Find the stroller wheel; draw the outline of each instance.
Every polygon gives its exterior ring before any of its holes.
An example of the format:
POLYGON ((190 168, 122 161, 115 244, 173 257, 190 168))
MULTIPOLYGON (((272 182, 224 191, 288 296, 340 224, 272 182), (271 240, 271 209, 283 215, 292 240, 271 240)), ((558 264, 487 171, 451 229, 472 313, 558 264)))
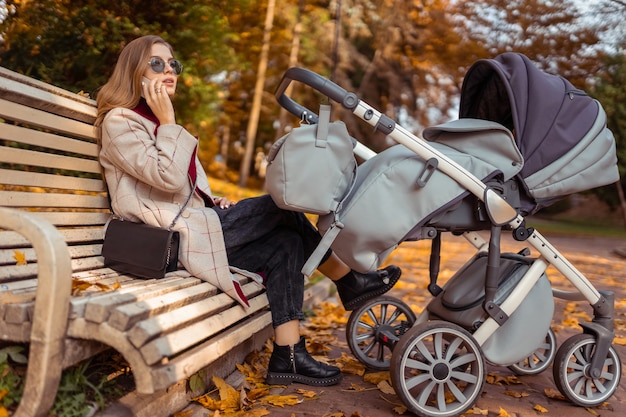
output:
POLYGON ((589 334, 579 334, 567 339, 558 350, 554 361, 553 374, 556 386, 562 394, 572 402, 582 407, 590 407, 599 405, 611 397, 619 385, 621 377, 621 361, 615 349, 611 345, 602 367, 600 377, 594 378, 588 372, 596 346, 595 337, 589 334))
POLYGON ((473 406, 481 392, 485 379, 485 362, 479 345, 470 333, 458 325, 443 321, 431 321, 418 324, 410 329, 400 340, 394 349, 391 362, 390 374, 395 391, 409 409, 419 417, 447 417, 458 416, 473 406))
POLYGON ((390 296, 382 296, 369 301, 350 314, 346 329, 346 338, 351 351, 355 357, 369 368, 380 371, 389 370, 391 355, 394 346, 402 335, 415 323, 416 317, 408 305, 400 300, 390 296))
POLYGON ((556 353, 556 337, 553 330, 549 329, 544 342, 532 353, 526 358, 514 364, 507 367, 518 375, 535 375, 540 373, 547 369, 551 365, 556 353))

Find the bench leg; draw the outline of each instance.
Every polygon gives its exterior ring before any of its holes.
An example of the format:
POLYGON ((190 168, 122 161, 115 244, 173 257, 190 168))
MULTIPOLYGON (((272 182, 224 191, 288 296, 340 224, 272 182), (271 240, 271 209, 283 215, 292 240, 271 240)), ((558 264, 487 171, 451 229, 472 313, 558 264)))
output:
POLYGON ((62 372, 63 350, 67 327, 71 289, 71 257, 63 237, 54 226, 30 213, 0 207, 0 227, 15 230, 30 241, 36 253, 38 265, 38 280, 30 342, 30 350, 24 390, 22 399, 14 417, 45 417, 54 402, 62 372))

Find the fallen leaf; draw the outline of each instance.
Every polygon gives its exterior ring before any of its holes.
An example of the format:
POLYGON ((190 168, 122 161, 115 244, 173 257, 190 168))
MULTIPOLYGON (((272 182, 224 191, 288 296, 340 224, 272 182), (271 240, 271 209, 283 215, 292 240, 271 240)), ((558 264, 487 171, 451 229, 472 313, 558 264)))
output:
POLYGON ((181 411, 174 413, 172 417, 191 417, 193 410, 183 410, 185 411, 181 411))
POLYGON ((389 371, 380 371, 382 372, 378 372, 365 374, 363 378, 365 382, 368 382, 373 384, 376 385, 382 381, 390 381, 390 376, 389 371))
POLYGON ((548 398, 561 400, 565 400, 565 398, 559 391, 554 389, 550 389, 546 388, 545 390, 544 388, 544 396, 545 394, 548 398))
POLYGON ((19 266, 27 265, 27 263, 25 253, 17 250, 14 250, 14 254, 13 257, 16 261, 16 265, 19 266))
POLYGON ((377 384, 378 389, 384 393, 387 394, 396 395, 395 391, 388 381, 385 380, 381 381, 377 384))
POLYGON ((529 395, 528 393, 522 392, 518 392, 510 390, 508 390, 504 392, 504 394, 515 398, 519 398, 528 397, 529 395))
POLYGON ((313 398, 317 396, 319 394, 313 391, 302 389, 297 389, 297 391, 296 392, 306 398, 313 398))
POLYGON ((295 405, 300 403, 303 401, 295 395, 270 395, 260 399, 265 403, 281 407, 288 405, 295 405))
POLYGON ((501 407, 500 406, 498 417, 511 417, 509 413, 501 407))
POLYGON ((533 407, 534 410, 539 412, 542 413, 547 413, 548 411, 547 409, 542 406, 538 404, 533 407))
POLYGON ((403 406, 397 406, 393 408, 393 410, 396 414, 403 415, 408 411, 407 407, 403 406))

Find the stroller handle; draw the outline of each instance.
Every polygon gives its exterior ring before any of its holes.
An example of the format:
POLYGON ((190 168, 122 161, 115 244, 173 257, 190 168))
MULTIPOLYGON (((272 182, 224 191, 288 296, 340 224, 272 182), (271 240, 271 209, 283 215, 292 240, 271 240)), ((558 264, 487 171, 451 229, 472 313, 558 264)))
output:
POLYGON ((310 124, 314 124, 318 122, 318 118, 317 114, 296 102, 284 93, 292 81, 298 81, 308 86, 325 95, 336 102, 340 103, 344 107, 352 111, 358 106, 359 100, 355 93, 348 92, 344 89, 333 82, 310 70, 298 67, 292 67, 287 70, 283 76, 275 94, 276 99, 281 106, 300 119, 310 124))

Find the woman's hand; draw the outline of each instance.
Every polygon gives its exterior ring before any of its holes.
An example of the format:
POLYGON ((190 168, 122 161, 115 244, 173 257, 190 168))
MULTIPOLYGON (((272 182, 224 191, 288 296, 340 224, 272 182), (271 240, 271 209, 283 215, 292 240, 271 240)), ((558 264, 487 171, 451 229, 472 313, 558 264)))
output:
POLYGON ((235 201, 231 201, 226 198, 222 197, 213 197, 213 202, 214 200, 215 205, 223 209, 228 208, 233 205, 237 205, 235 201))
POLYGON ((159 79, 156 78, 149 81, 142 81, 143 96, 144 96, 148 105, 161 124, 176 124, 174 108, 166 88, 159 79))

